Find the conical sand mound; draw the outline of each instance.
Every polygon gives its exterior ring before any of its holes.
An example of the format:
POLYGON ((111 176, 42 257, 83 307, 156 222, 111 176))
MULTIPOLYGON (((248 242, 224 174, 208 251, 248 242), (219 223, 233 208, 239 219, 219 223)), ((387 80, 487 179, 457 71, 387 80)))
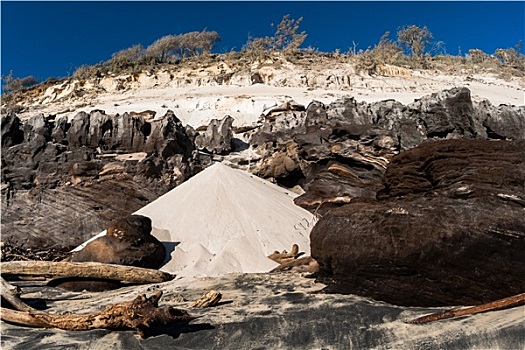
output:
POLYGON ((297 195, 246 172, 230 168, 218 162, 138 211, 137 213, 151 218, 153 225, 153 235, 166 245, 170 258, 161 269, 182 276, 213 276, 235 272, 267 272, 277 265, 266 256, 276 250, 290 249, 295 242, 305 254, 309 255, 309 234, 314 222, 314 215, 294 204, 292 199, 297 195))

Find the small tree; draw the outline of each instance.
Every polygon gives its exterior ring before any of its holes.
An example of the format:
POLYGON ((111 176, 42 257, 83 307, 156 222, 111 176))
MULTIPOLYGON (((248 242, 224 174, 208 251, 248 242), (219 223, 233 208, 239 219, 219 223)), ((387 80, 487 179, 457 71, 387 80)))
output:
POLYGON ((307 36, 306 32, 298 32, 300 24, 303 19, 302 17, 296 20, 290 19, 290 15, 285 15, 279 24, 278 24, 272 37, 267 36, 262 38, 256 37, 249 37, 248 41, 243 48, 246 51, 263 53, 265 51, 279 51, 288 52, 297 50, 303 43, 307 36))
POLYGON ((32 86, 37 84, 37 80, 33 76, 29 76, 22 78, 15 78, 12 69, 7 76, 2 75, 1 80, 2 78, 3 84, 3 92, 8 93, 32 86))
POLYGON ((525 69, 525 55, 521 53, 522 45, 522 41, 520 40, 517 45, 513 48, 502 49, 500 48, 495 51, 494 56, 502 62, 506 66, 519 69, 525 69))
POLYGON ((220 41, 221 39, 217 32, 204 30, 200 32, 196 31, 178 35, 177 37, 179 41, 179 47, 177 48, 178 54, 181 58, 201 55, 202 54, 210 53, 216 43, 220 41))
POLYGON ((488 55, 480 49, 469 49, 467 56, 468 60, 475 64, 479 64, 484 62, 488 57, 488 55))
POLYGON ((196 31, 177 35, 168 35, 156 40, 153 44, 146 48, 144 55, 149 60, 153 59, 160 63, 168 62, 172 58, 182 58, 189 57, 211 52, 216 43, 221 40, 218 32, 204 30, 200 32, 196 31))
POLYGON ((178 36, 171 35, 167 35, 158 39, 152 44, 146 48, 145 53, 145 57, 150 60, 154 60, 157 62, 162 63, 167 62, 168 57, 170 52, 176 51, 180 46, 180 41, 178 36))
POLYGON ((300 17, 298 20, 290 19, 290 14, 286 14, 283 18, 277 27, 274 36, 273 44, 275 50, 289 51, 293 51, 299 48, 299 46, 303 43, 307 36, 306 32, 298 32, 300 24, 304 18, 300 17))
POLYGON ((397 33, 398 41, 400 45, 410 52, 411 56, 412 56, 421 61, 424 56, 426 48, 430 43, 430 41, 433 37, 432 33, 428 29, 426 26, 422 27, 422 28, 415 25, 400 28, 397 33))
POLYGON ((386 31, 381 37, 379 43, 374 46, 374 48, 368 48, 364 51, 360 50, 356 56, 355 54, 356 70, 359 71, 365 71, 370 74, 375 72, 378 65, 391 64, 395 64, 403 54, 402 49, 394 42, 389 38, 390 32, 386 31))

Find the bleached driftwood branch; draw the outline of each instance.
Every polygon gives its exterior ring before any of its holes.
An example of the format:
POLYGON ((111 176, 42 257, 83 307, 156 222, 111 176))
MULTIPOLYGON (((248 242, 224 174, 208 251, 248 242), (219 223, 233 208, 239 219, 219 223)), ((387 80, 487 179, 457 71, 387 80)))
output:
POLYGON ((37 311, 25 303, 19 298, 20 293, 20 289, 17 287, 10 284, 6 282, 4 278, 0 277, 1 285, 1 296, 5 299, 14 307, 18 310, 25 311, 37 311))
MULTIPOLYGON (((157 291, 153 296, 147 297, 143 294, 138 296, 134 300, 110 305, 101 312, 82 315, 65 315, 45 313, 34 310, 30 311, 17 311, 5 308, 1 308, 1 316, 2 320, 22 325, 43 328, 56 328, 75 331, 95 329, 104 329, 119 330, 130 329, 135 331, 142 337, 146 337, 149 331, 156 326, 181 323, 187 323, 196 318, 183 310, 177 309, 170 306, 158 307, 158 303, 162 295, 162 291, 157 291)), ((4 290, 2 290, 2 296, 4 296, 4 290)))
POLYGON ((222 297, 222 295, 219 291, 211 290, 203 295, 203 296, 191 304, 191 307, 202 308, 210 307, 214 306, 218 304, 222 297))
POLYGON ((435 321, 480 313, 490 311, 505 309, 525 304, 525 293, 501 299, 488 303, 466 308, 462 309, 457 309, 457 308, 438 313, 432 314, 418 318, 408 322, 412 324, 423 324, 435 321))
POLYGON ((38 261, 11 261, 1 263, 1 275, 35 276, 48 275, 52 276, 92 278, 122 281, 141 284, 154 283, 158 283, 172 280, 175 276, 158 270, 111 264, 107 264, 92 262, 60 262, 38 261))
POLYGON ((270 273, 291 271, 298 272, 302 272, 315 273, 319 271, 319 266, 317 262, 311 257, 304 257, 298 258, 303 253, 299 253, 299 248, 297 244, 293 244, 291 252, 289 253, 285 250, 280 253, 277 251, 268 256, 268 258, 280 264, 280 265, 270 271, 270 273))
POLYGON ((277 251, 268 256, 268 258, 280 264, 289 261, 296 259, 299 255, 299 248, 297 244, 293 244, 292 249, 289 254, 286 250, 284 250, 280 253, 277 251))

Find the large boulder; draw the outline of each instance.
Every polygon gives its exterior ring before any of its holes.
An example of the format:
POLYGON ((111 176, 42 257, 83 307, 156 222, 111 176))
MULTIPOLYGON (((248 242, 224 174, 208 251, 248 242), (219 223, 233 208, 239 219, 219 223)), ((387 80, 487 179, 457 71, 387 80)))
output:
POLYGON ((378 192, 377 199, 359 199, 324 215, 311 232, 311 253, 320 265, 320 279, 329 282, 334 291, 368 296, 395 304, 425 306, 477 304, 525 292, 525 259, 523 253, 525 249, 525 141, 482 141, 448 140, 425 143, 393 158, 384 176, 384 188, 378 192))
POLYGON ((151 235, 152 226, 150 218, 140 215, 130 215, 114 222, 107 228, 107 234, 92 241, 86 245, 83 249, 72 254, 68 260, 72 262, 97 262, 132 266, 148 268, 159 268, 165 258, 165 249, 164 245, 151 235))

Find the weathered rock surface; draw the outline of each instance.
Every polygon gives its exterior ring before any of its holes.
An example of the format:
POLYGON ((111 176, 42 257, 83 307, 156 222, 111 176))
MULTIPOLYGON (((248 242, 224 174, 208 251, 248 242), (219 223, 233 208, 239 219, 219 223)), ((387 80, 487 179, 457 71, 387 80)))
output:
POLYGON ((424 143, 393 158, 385 173, 383 189, 378 192, 377 199, 361 199, 325 214, 311 232, 311 254, 319 263, 321 280, 330 281, 333 291, 362 295, 400 305, 432 306, 482 303, 525 292, 525 259, 523 253, 525 249, 525 141, 484 141, 449 140, 424 143))
POLYGON ((61 248, 67 251, 79 245, 106 228, 116 219, 131 214, 163 194, 164 190, 161 186, 157 187, 153 184, 137 182, 129 178, 98 180, 88 183, 75 186, 59 186, 53 189, 40 187, 29 190, 18 190, 2 189, 2 220, 1 224, 2 240, 41 251, 51 247, 61 248))
MULTIPOLYGON (((108 115, 99 110, 89 113, 79 113, 73 118, 37 115, 23 123, 12 113, 2 118, 2 228, 9 227, 8 235, 22 241, 55 235, 55 230, 62 232, 81 232, 83 237, 101 231, 114 219, 134 212, 121 210, 135 210, 180 184, 215 160, 223 160, 303 194, 296 199, 296 204, 321 215, 356 198, 375 198, 383 186, 383 176, 392 157, 425 141, 455 138, 513 140, 525 138, 525 108, 501 105, 496 107, 487 102, 473 104, 468 88, 457 88, 433 94, 407 105, 391 100, 369 104, 350 98, 341 99, 327 105, 314 101, 305 107, 291 100, 284 104, 264 109, 259 125, 241 129, 232 127, 232 119, 228 117, 213 122, 204 129, 196 131, 190 126, 184 127, 172 111, 154 119, 137 114, 108 115), (22 207, 32 202, 32 214, 36 221, 46 220, 53 224, 48 226, 24 225, 25 219, 15 211, 28 212, 22 207), (124 190, 104 183, 111 180, 122 185, 124 190), (63 187, 79 186, 87 195, 63 187), (39 204, 32 197, 36 192, 39 196, 39 204), (77 193, 67 197, 63 193, 77 193), (62 208, 58 212, 50 208, 62 208)), ((52 245, 66 241, 83 242, 68 238, 61 241, 51 240, 52 245)))
POLYGON ((261 176, 274 178, 276 182, 289 187, 299 184, 306 192, 295 200, 298 205, 321 214, 346 203, 355 198, 375 198, 382 185, 382 178, 390 161, 394 155, 417 146, 427 140, 462 139, 475 139, 516 140, 525 139, 525 108, 502 105, 496 108, 486 101, 474 105, 468 88, 455 88, 426 96, 408 105, 389 100, 368 104, 364 102, 359 103, 353 98, 340 99, 328 105, 314 101, 303 111, 299 108, 281 109, 267 115, 261 128, 251 136, 250 145, 263 159, 250 169, 261 176))
POLYGON ((220 120, 212 119, 204 132, 197 135, 195 139, 195 144, 197 148, 202 149, 208 152, 216 154, 224 154, 229 153, 232 149, 232 142, 233 136, 232 125, 234 120, 231 116, 227 116, 220 120))
POLYGON ((148 268, 158 268, 164 260, 166 251, 164 245, 151 235, 152 226, 150 218, 140 215, 130 215, 112 223, 107 230, 107 234, 94 240, 89 243, 81 250, 73 253, 68 260, 72 262, 97 262, 132 266, 148 268))
POLYGON ((188 282, 183 280, 151 285, 128 287, 104 293, 72 293, 46 287, 24 284, 22 298, 29 302, 46 299, 46 312, 75 314, 101 311, 106 305, 133 299, 141 292, 150 295, 157 290, 163 290, 162 304, 184 309, 198 318, 188 325, 160 328, 149 338, 141 339, 130 331, 93 330, 80 332, 22 327, 1 322, 2 335, 1 342, 2 349, 49 349, 50 344, 70 349, 172 349, 342 349, 468 349, 472 348, 489 349, 518 349, 523 347, 525 330, 522 307, 421 325, 406 324, 406 322, 441 309, 399 307, 352 295, 328 294, 323 292, 324 285, 293 274, 253 274, 243 275, 231 274, 220 278, 209 278, 188 282), (223 296, 218 306, 207 308, 192 308, 191 304, 209 290, 218 290, 223 296))
POLYGON ((94 111, 89 114, 80 112, 70 121, 64 117, 38 115, 22 123, 14 114, 2 117, 2 240, 9 240, 44 249, 53 246, 70 247, 78 245, 94 234, 100 232, 113 220, 132 213, 196 173, 209 161, 196 154, 193 140, 174 114, 169 111, 163 118, 151 120, 140 116, 120 115, 107 115, 102 111, 94 111))

